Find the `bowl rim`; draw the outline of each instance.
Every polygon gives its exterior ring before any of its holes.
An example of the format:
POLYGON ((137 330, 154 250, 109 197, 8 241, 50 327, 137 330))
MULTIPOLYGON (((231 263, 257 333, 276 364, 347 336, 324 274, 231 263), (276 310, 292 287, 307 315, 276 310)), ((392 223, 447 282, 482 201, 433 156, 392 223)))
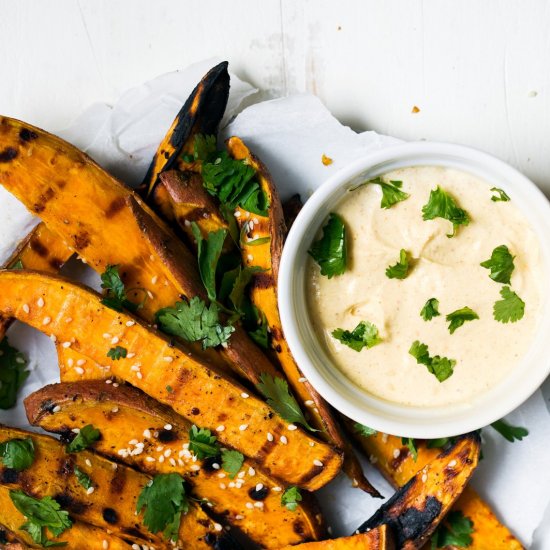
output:
POLYGON ((550 202, 535 184, 514 168, 491 155, 469 147, 447 143, 423 141, 392 145, 365 155, 334 173, 308 199, 294 222, 285 242, 279 268, 278 281, 278 303, 282 326, 289 348, 303 374, 324 399, 339 411, 354 420, 381 432, 401 436, 427 439, 453 436, 479 429, 505 416, 524 402, 537 390, 550 373, 550 354, 545 354, 545 336, 550 330, 550 296, 548 291, 544 294, 541 318, 528 352, 503 380, 486 392, 482 392, 469 403, 458 403, 443 407, 413 407, 390 402, 367 393, 348 379, 334 366, 326 368, 319 367, 318 347, 304 341, 304 320, 308 312, 299 311, 299 302, 304 300, 302 269, 307 256, 305 243, 311 242, 326 219, 326 213, 320 216, 329 204, 335 204, 358 177, 368 179, 396 168, 418 165, 450 166, 478 175, 490 183, 498 180, 524 214, 529 209, 528 221, 538 237, 546 275, 550 272, 550 239, 546 236, 550 235, 550 202), (519 367, 524 363, 529 366, 530 376, 520 376, 519 367))

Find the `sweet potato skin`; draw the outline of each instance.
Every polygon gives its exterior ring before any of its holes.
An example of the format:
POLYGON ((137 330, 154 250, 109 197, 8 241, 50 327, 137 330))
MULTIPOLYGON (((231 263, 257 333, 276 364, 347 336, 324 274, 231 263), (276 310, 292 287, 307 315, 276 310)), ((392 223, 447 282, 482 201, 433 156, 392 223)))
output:
POLYGON ((245 388, 223 376, 213 366, 209 368, 159 334, 142 325, 129 315, 117 312, 101 304, 99 295, 62 278, 40 273, 22 271, 0 271, 0 313, 4 316, 15 317, 49 335, 53 334, 63 347, 69 347, 100 364, 110 366, 112 375, 128 381, 200 426, 214 430, 222 423, 226 429, 218 435, 222 444, 235 447, 247 456, 252 457, 268 474, 307 489, 315 490, 334 478, 341 466, 341 455, 334 449, 307 434, 300 429, 289 432, 286 424, 263 402, 252 396, 248 397, 245 388), (137 356, 114 361, 110 360, 107 356, 113 337, 118 338, 118 343, 137 356), (287 438, 287 445, 279 441, 282 434, 287 438), (35 306, 40 298, 45 302, 42 307, 35 306), (273 442, 267 439, 267 432, 273 434, 273 442), (316 465, 313 461, 320 461, 322 466, 316 465), (27 314, 23 305, 29 305, 27 314), (43 322, 46 317, 50 318, 47 324, 43 322))
POLYGON ((167 407, 160 404, 135 388, 126 385, 116 388, 102 381, 86 381, 45 386, 25 399, 25 406, 29 422, 51 432, 63 434, 91 423, 102 432, 102 438, 94 446, 95 450, 109 457, 123 462, 149 474, 178 472, 190 481, 195 498, 210 500, 212 512, 225 518, 264 548, 277 548, 319 538, 324 535, 317 508, 305 502, 292 512, 280 504, 281 486, 253 466, 255 465, 246 458, 240 471, 245 475, 232 481, 221 469, 211 466, 219 463, 213 459, 193 461, 185 446, 189 441, 188 434, 191 424, 167 407), (129 441, 144 443, 143 451, 138 454, 130 454, 134 447, 129 441), (248 508, 246 503, 262 502, 262 507, 248 508), (57 405, 62 409, 53 415, 49 410, 57 405), (260 492, 254 490, 259 483, 263 486, 260 492), (165 428, 168 424, 172 427, 168 432, 165 428), (165 457, 159 463, 160 455, 165 457))

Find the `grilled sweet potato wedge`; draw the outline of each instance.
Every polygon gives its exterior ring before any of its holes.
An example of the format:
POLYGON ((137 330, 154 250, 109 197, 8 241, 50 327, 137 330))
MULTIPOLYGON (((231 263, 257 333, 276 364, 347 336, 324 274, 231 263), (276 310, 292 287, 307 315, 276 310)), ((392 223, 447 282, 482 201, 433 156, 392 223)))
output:
POLYGON ((141 324, 127 314, 118 312, 103 305, 98 294, 63 278, 41 273, 19 270, 15 271, 0 271, 0 315, 14 317, 50 335, 54 335, 64 348, 71 348, 100 364, 109 366, 112 375, 128 381, 200 426, 214 430, 222 423, 226 429, 218 434, 222 444, 234 447, 257 462, 266 472, 289 483, 311 490, 319 488, 335 477, 341 466, 342 456, 332 448, 299 429, 288 431, 287 426, 264 402, 247 394, 245 388, 222 375, 215 368, 198 361, 192 353, 184 351, 159 334, 141 324), (118 343, 136 356, 112 360, 106 355, 115 337, 118 343))
POLYGON ((316 542, 311 542, 305 543, 295 546, 289 546, 280 550, 290 550, 293 548, 297 548, 301 550, 395 550, 393 535, 386 525, 382 525, 373 529, 366 533, 362 533, 347 537, 316 542))
MULTIPOLYGON (((402 443, 401 438, 378 433, 368 437, 356 436, 357 441, 374 464, 394 486, 399 487, 403 485, 422 468, 439 454, 440 450, 436 448, 428 448, 426 441, 417 441, 418 454, 415 462, 407 447, 402 443), (395 458, 396 450, 399 450, 399 455, 395 458)), ((499 520, 491 509, 471 487, 468 485, 452 507, 451 511, 459 511, 473 522, 472 544, 468 548, 472 550, 484 550, 488 548, 496 550, 520 550, 523 546, 499 520)))
POLYGON ((405 550, 413 550, 422 548, 462 492, 478 464, 480 449, 480 440, 478 435, 474 433, 458 438, 450 448, 440 453, 420 470, 380 508, 372 517, 359 527, 358 532, 365 532, 386 523, 392 530, 396 539, 396 546, 405 550))
POLYGON ((48 385, 29 396, 24 400, 29 423, 51 432, 64 434, 90 423, 101 431, 102 437, 94 446, 95 451, 119 460, 149 474, 177 472, 188 479, 195 497, 211 502, 211 510, 239 528, 254 541, 265 548, 274 548, 320 538, 324 534, 317 509, 305 502, 293 512, 281 505, 281 486, 256 468, 250 460, 245 459, 240 470, 241 474, 233 479, 220 468, 221 461, 217 459, 195 460, 188 450, 190 422, 131 386, 121 386, 116 389, 101 380, 48 385), (145 445, 139 454, 131 454, 138 443, 145 445), (51 414, 52 407, 61 407, 57 413, 51 414))
POLYGON ((241 246, 243 263, 261 267, 263 271, 255 275, 251 287, 251 298, 256 307, 265 314, 271 333, 271 344, 276 353, 278 361, 294 393, 308 412, 314 427, 320 430, 323 437, 345 451, 344 470, 354 484, 377 498, 381 496, 365 477, 361 466, 349 441, 343 436, 341 428, 330 406, 326 402, 303 376, 291 353, 283 333, 277 301, 277 285, 279 264, 286 232, 282 206, 275 186, 266 167, 256 158, 238 137, 231 137, 226 144, 230 155, 239 160, 244 160, 255 169, 259 185, 269 199, 269 217, 264 217, 247 212, 239 207, 236 219, 241 231, 241 246))
MULTIPOLYGON (((0 486, 9 489, 21 490, 35 498, 52 497, 76 520, 88 523, 131 541, 142 544, 148 541, 161 546, 166 545, 160 534, 151 534, 135 514, 137 500, 143 488, 151 478, 128 467, 114 463, 89 451, 67 454, 64 444, 53 438, 3 426, 0 429, 0 443, 11 439, 31 437, 35 448, 35 459, 30 467, 21 471, 0 466, 0 486), (75 467, 92 477, 94 492, 85 489, 80 485, 74 473, 75 467)), ((217 538, 217 530, 214 522, 195 504, 191 502, 188 513, 183 516, 178 534, 181 541, 180 546, 209 549, 207 539, 217 538)))

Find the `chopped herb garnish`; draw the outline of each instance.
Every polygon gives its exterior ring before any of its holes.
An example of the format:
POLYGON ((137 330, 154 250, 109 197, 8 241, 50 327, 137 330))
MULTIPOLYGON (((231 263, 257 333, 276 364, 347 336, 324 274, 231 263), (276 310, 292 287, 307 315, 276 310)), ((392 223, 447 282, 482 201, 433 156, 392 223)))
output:
POLYGON ((272 238, 268 237, 260 237, 258 238, 246 241, 243 244, 246 246, 259 246, 270 242, 272 238))
POLYGON ((478 314, 474 312, 471 308, 467 307, 462 308, 452 312, 446 316, 446 321, 450 323, 448 327, 450 334, 452 334, 467 321, 470 321, 479 319, 478 314))
POLYGON ((441 315, 438 309, 439 305, 439 301, 435 298, 431 298, 426 301, 419 315, 426 321, 430 321, 435 317, 441 315))
POLYGON ((217 295, 216 288, 216 270, 227 234, 226 229, 220 229, 214 232, 209 232, 206 239, 203 238, 199 226, 194 222, 191 223, 192 231, 197 243, 198 255, 198 265, 201 278, 210 300, 215 300, 217 295))
POLYGON ((274 377, 266 373, 261 373, 260 378, 261 382, 257 384, 257 388, 267 400, 268 405, 272 407, 285 421, 292 423, 299 423, 311 431, 315 431, 308 423, 298 403, 289 390, 287 381, 279 377, 274 377))
POLYGON ((89 424, 80 429, 80 430, 74 439, 67 445, 66 450, 70 453, 83 451, 92 445, 96 441, 100 438, 100 431, 90 424, 89 424))
POLYGON ((16 404, 17 398, 17 393, 29 375, 29 371, 26 370, 27 360, 23 354, 9 344, 7 337, 4 337, 0 342, 0 409, 7 409, 11 408, 16 404))
POLYGON ((108 357, 114 360, 119 360, 122 358, 126 358, 127 356, 127 349, 121 346, 116 345, 118 346, 112 348, 111 347, 107 353, 108 357))
POLYGON ((253 341, 264 349, 268 349, 269 345, 269 335, 267 318, 263 312, 254 307, 253 310, 255 312, 257 321, 256 322, 256 328, 253 330, 247 330, 248 334, 253 341))
POLYGON ((233 286, 228 296, 229 300, 235 311, 241 314, 244 314, 246 306, 248 302, 245 290, 251 282, 254 275, 264 270, 257 266, 251 266, 243 267, 239 266, 236 271, 233 286))
POLYGON ((80 485, 86 489, 86 490, 93 486, 93 483, 89 475, 82 471, 76 466, 74 468, 74 473, 80 485))
POLYGON ((360 435, 365 437, 369 437, 376 434, 378 432, 377 431, 365 425, 359 423, 355 423, 354 425, 354 429, 356 433, 360 435))
POLYGON ((217 147, 217 140, 215 135, 209 135, 197 134, 194 139, 194 150, 193 159, 203 161, 207 160, 210 156, 216 153, 217 147))
POLYGON ((105 272, 101 276, 101 288, 106 289, 106 295, 102 298, 101 303, 114 310, 120 312, 124 309, 134 312, 139 308, 139 304, 137 304, 128 300, 124 284, 121 279, 117 265, 107 265, 105 272))
POLYGON ((405 279, 409 272, 411 266, 410 265, 409 253, 405 249, 401 249, 399 259, 397 263, 393 265, 388 267, 385 272, 387 277, 391 279, 405 279))
POLYGON ((185 492, 184 481, 181 475, 174 473, 156 475, 142 490, 137 501, 136 512, 140 514, 144 507, 143 522, 151 533, 162 531, 165 539, 170 540, 177 540, 182 514, 188 513, 189 505, 185 492))
POLYGON ((435 376, 440 382, 442 382, 449 378, 453 373, 453 369, 456 363, 455 360, 437 355, 433 357, 430 356, 427 345, 417 340, 412 345, 409 352, 416 359, 418 364, 422 364, 426 366, 429 372, 435 376))
POLYGON ((451 234, 446 234, 449 238, 454 237, 459 226, 463 225, 465 226, 469 224, 470 218, 466 211, 460 208, 452 196, 446 192, 441 188, 438 185, 436 189, 431 191, 428 202, 422 209, 423 216, 423 220, 432 220, 439 217, 450 221, 453 226, 453 230, 451 234))
POLYGON ((168 393, 172 393, 174 391, 172 387, 173 386, 167 385, 166 388, 165 388, 168 393))
POLYGON ((401 440, 402 440, 402 444, 406 445, 415 463, 417 461, 418 455, 418 451, 416 446, 416 442, 414 438, 408 438, 402 437, 401 440))
POLYGON ((380 186, 382 193, 381 208, 387 209, 396 204, 407 199, 410 195, 402 191, 402 181, 394 181, 386 182, 381 179, 381 176, 367 182, 367 184, 376 184, 380 186))
POLYGON ((239 472, 243 464, 244 460, 244 456, 240 452, 233 450, 228 450, 226 449, 222 451, 222 466, 223 470, 229 474, 230 479, 234 479, 239 472))
POLYGON ((24 267, 21 259, 17 259, 13 264, 9 266, 9 269, 14 270, 19 270, 24 269, 24 267))
POLYGON ((520 441, 529 434, 528 429, 521 427, 517 427, 509 424, 502 419, 492 423, 491 426, 508 441, 513 443, 516 439, 520 441))
POLYGON ((72 526, 72 522, 67 511, 62 511, 58 502, 49 496, 37 499, 27 495, 22 490, 11 490, 9 493, 12 502, 19 512, 25 516, 26 521, 20 528, 29 533, 34 542, 44 547, 61 546, 67 544, 63 542, 59 543, 53 542, 47 538, 45 530, 46 528, 56 537, 60 535, 72 526))
POLYGON ((492 196, 491 199, 493 202, 497 202, 501 201, 503 202, 507 202, 511 200, 504 190, 501 189, 496 187, 494 187, 490 190, 498 194, 492 196))
POLYGON ((352 331, 346 330, 340 328, 336 329, 331 333, 333 337, 345 345, 358 352, 359 352, 364 348, 371 348, 383 341, 379 336, 377 327, 373 324, 367 321, 361 321, 352 331))
POLYGON ((177 302, 174 307, 167 307, 158 311, 156 315, 157 322, 161 330, 168 334, 177 336, 188 342, 201 341, 203 349, 227 343, 235 329, 231 326, 222 326, 219 319, 219 308, 214 302, 208 306, 197 296, 188 301, 177 302))
POLYGON ((499 283, 510 284, 511 275, 514 269, 514 258, 505 244, 497 247, 492 251, 491 258, 481 263, 481 266, 490 270, 490 274, 489 275, 491 279, 499 283))
POLYGON ((346 228, 343 221, 339 215, 331 213, 327 222, 323 229, 323 233, 321 238, 312 244, 311 248, 308 252, 319 265, 321 274, 327 276, 329 279, 336 275, 340 275, 345 272, 347 263, 347 243, 346 228))
POLYGON ((441 525, 437 529, 432 536, 431 549, 436 550, 442 548, 468 548, 473 542, 471 535, 474 531, 474 523, 460 511, 451 511, 446 517, 441 525))
POLYGON ((499 291, 503 299, 495 302, 493 310, 494 319, 502 323, 515 322, 523 318, 525 309, 525 303, 515 292, 511 290, 509 286, 505 286, 499 291))
POLYGON ((299 488, 295 486, 291 486, 284 491, 281 496, 281 504, 291 511, 295 511, 297 508, 300 501, 302 501, 302 496, 299 488))
POLYGON ((17 438, 6 441, 0 444, 0 459, 4 467, 13 469, 20 471, 28 468, 33 464, 35 456, 34 444, 32 438, 28 437, 29 438, 21 439, 17 438))
POLYGON ((202 428, 199 429, 196 425, 193 425, 189 432, 189 436, 190 440, 189 445, 189 450, 193 452, 197 457, 199 459, 203 459, 209 457, 216 457, 220 452, 216 436, 212 435, 210 430, 202 428))

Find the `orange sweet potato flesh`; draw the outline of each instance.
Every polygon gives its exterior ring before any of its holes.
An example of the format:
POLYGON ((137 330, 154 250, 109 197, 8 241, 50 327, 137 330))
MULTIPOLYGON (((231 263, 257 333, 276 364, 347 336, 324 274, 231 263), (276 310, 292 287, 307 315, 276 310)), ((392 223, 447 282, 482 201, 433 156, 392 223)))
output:
POLYGON ((48 385, 24 399, 29 422, 48 431, 63 434, 90 423, 101 431, 102 437, 93 447, 98 452, 150 474, 178 472, 190 482, 194 496, 212 502, 211 510, 237 527, 263 548, 277 548, 319 538, 324 534, 317 508, 304 501, 294 512, 281 505, 281 486, 257 468, 246 458, 240 470, 244 474, 232 480, 219 466, 219 459, 194 460, 188 449, 190 422, 131 386, 114 387, 101 380, 48 385), (130 454, 135 448, 135 442, 144 444, 143 451, 138 454, 130 454), (53 415, 50 410, 57 406, 61 409, 53 415), (250 509, 247 504, 261 503, 250 509), (261 483, 260 492, 254 489, 261 483), (172 429, 166 430, 168 424, 172 429))
MULTIPOLYGON (((0 184, 17 197, 33 213, 39 215, 50 231, 58 235, 94 269, 102 274, 108 265, 119 265, 120 274, 127 288, 136 289, 128 295, 131 300, 141 303, 145 290, 149 296, 137 314, 151 323, 157 311, 180 300, 182 296, 207 298, 198 273, 197 261, 190 252, 136 194, 104 171, 87 156, 66 142, 39 129, 4 116, 0 120, 0 157, 6 162, 0 162, 0 184)), ((277 375, 275 368, 241 327, 237 326, 230 339, 228 347, 206 353, 206 357, 219 356, 246 378, 253 377, 259 364, 265 372, 277 375)), ((202 353, 194 346, 196 353, 202 353)))
POLYGON ((49 335, 54 335, 62 347, 71 348, 101 365, 108 365, 113 376, 124 379, 201 427, 214 429, 223 424, 226 429, 218 434, 221 443, 233 447, 254 460, 267 472, 277 478, 309 490, 317 490, 336 476, 341 466, 342 457, 336 450, 299 429, 291 432, 271 408, 254 396, 246 397, 245 388, 195 357, 191 352, 184 351, 160 334, 148 328, 129 315, 117 312, 103 305, 98 294, 63 278, 42 273, 18 270, 14 271, 0 271, 0 315, 19 319, 49 335), (113 361, 106 355, 111 346, 113 337, 134 356, 113 361), (267 439, 267 433, 273 434, 273 442, 267 439), (44 324, 46 316, 50 322, 44 324))
MULTIPOLYGON (((31 437, 35 448, 35 459, 30 467, 20 472, 0 466, 0 486, 9 489, 21 490, 35 498, 52 497, 75 519, 109 531, 115 535, 134 542, 143 544, 149 541, 161 547, 166 544, 160 533, 151 534, 135 514, 137 500, 143 488, 151 478, 147 475, 122 465, 118 465, 87 450, 69 455, 61 442, 53 438, 0 425, 0 443, 11 439, 31 437), (80 485, 74 473, 75 466, 90 476, 94 484, 94 491, 90 494, 80 485)), ((206 541, 216 533, 214 524, 196 504, 191 501, 189 512, 183 516, 178 534, 183 543, 197 549, 210 548, 206 541)))
POLYGON ((297 548, 301 550, 395 550, 394 540, 391 532, 385 524, 373 529, 366 533, 356 534, 352 536, 316 542, 311 542, 305 543, 295 546, 286 546, 280 550, 291 550, 291 548, 297 548))
POLYGON ((321 430, 326 439, 345 451, 344 470, 354 485, 377 497, 381 496, 365 477, 361 466, 349 441, 343 436, 341 428, 330 406, 304 377, 294 359, 284 336, 277 301, 277 286, 279 265, 286 231, 282 207, 277 190, 266 167, 253 155, 245 144, 237 137, 231 137, 226 144, 230 155, 239 160, 244 160, 256 170, 256 177, 269 202, 269 217, 264 217, 244 211, 241 207, 237 209, 240 215, 236 218, 244 237, 241 242, 243 264, 261 267, 264 271, 255 275, 251 287, 251 300, 265 315, 271 331, 271 342, 279 363, 287 378, 294 394, 308 412, 314 427, 321 430), (262 244, 246 244, 257 239, 268 239, 262 244), (245 224, 247 231, 242 231, 245 224))
MULTIPOLYGON (((401 438, 379 433, 368 437, 357 436, 357 441, 374 464, 394 486, 399 487, 403 485, 423 467, 437 456, 440 450, 428 448, 425 441, 418 441, 418 456, 415 462, 407 447, 401 443, 401 438), (396 450, 400 451, 398 457, 393 457, 396 450)), ((524 547, 513 535, 506 526, 501 523, 488 505, 471 487, 467 486, 453 506, 452 511, 460 511, 473 522, 472 544, 468 548, 472 550, 485 550, 489 548, 496 550, 519 550, 524 547)))
POLYGON ((378 510, 372 517, 359 527, 358 532, 365 532, 386 523, 392 530, 396 539, 396 546, 405 550, 418 550, 423 547, 463 491, 478 463, 480 451, 480 440, 478 434, 472 433, 461 437, 448 449, 441 452, 421 469, 387 501, 378 510))

